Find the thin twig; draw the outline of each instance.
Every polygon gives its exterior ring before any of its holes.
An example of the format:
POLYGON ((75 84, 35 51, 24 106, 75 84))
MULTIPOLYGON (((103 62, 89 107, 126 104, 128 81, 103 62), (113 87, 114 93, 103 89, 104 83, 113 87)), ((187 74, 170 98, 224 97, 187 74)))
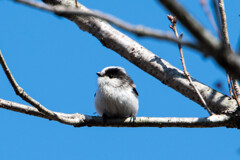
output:
MULTIPOLYGON (((239 102, 240 96, 240 92, 238 80, 234 78, 233 81, 233 87, 236 93, 236 95, 238 99, 239 102)), ((239 105, 239 107, 240 107, 240 106, 239 105)))
POLYGON ((0 52, 0 63, 6 75, 14 90, 16 94, 22 98, 25 101, 37 108, 39 111, 40 112, 46 115, 49 119, 53 119, 60 122, 67 123, 72 123, 71 120, 63 117, 60 117, 56 114, 53 111, 49 110, 42 105, 37 101, 28 95, 18 84, 11 73, 11 72, 6 63, 6 61, 5 61, 1 51, 0 52))
POLYGON ((76 8, 78 8, 78 4, 77 0, 75 0, 75 4, 76 8))
POLYGON ((180 21, 185 28, 195 37, 205 50, 204 52, 205 54, 213 57, 219 65, 223 67, 227 71, 231 72, 236 78, 240 79, 240 71, 239 73, 240 67, 240 56, 235 54, 228 54, 234 52, 232 51, 222 45, 222 41, 217 40, 214 36, 201 25, 196 19, 196 18, 192 17, 190 13, 184 9, 183 5, 182 5, 176 0, 157 0, 160 2, 171 12, 176 16, 178 17, 178 21, 180 21))
POLYGON ((230 78, 229 74, 228 73, 226 74, 228 85, 230 96, 232 99, 233 97, 233 95, 231 87, 230 78))
POLYGON ((143 37, 150 37, 162 40, 166 40, 172 42, 181 44, 197 50, 202 51, 202 48, 195 44, 191 42, 187 41, 181 41, 177 39, 170 34, 166 33, 165 32, 140 25, 133 25, 120 19, 109 14, 103 13, 99 11, 95 10, 96 11, 83 11, 78 8, 73 8, 61 6, 56 6, 46 5, 42 3, 26 0, 14 0, 17 2, 31 6, 40 9, 58 14, 62 15, 63 14, 79 15, 84 16, 93 16, 97 18, 99 18, 108 22, 129 32, 133 33, 138 36, 143 37))
POLYGON ((202 7, 212 26, 218 35, 221 40, 221 34, 214 19, 212 12, 211 12, 208 4, 209 0, 199 0, 202 7))
MULTIPOLYGON (((226 12, 225 11, 224 0, 219 0, 218 3, 219 8, 220 12, 221 21, 222 23, 222 27, 223 39, 227 47, 228 48, 232 50, 231 47, 229 39, 227 24, 226 12)), ((240 107, 240 102, 239 104, 240 96, 240 92, 239 85, 237 79, 233 78, 231 74, 230 75, 232 78, 232 88, 234 95, 235 98, 239 107, 240 107)), ((234 53, 229 53, 232 54, 234 53)))
MULTIPOLYGON (((221 20, 219 11, 218 2, 217 1, 219 0, 212 0, 213 4, 213 7, 215 12, 217 24, 217 28, 220 30, 221 30, 221 20)), ((222 31, 220 31, 220 34, 222 36, 218 37, 222 40, 223 38, 222 31)))
MULTIPOLYGON (((62 14, 62 16, 72 21, 81 29, 91 34, 95 37, 106 47, 114 51, 121 56, 147 73, 151 75, 163 83, 195 102, 203 106, 203 105, 195 93, 194 95, 195 91, 189 84, 189 80, 183 78, 186 76, 177 68, 173 66, 168 62, 150 51, 126 35, 122 33, 104 21, 100 21, 100 20, 94 17, 88 17, 72 15, 66 15, 62 14), (179 77, 182 77, 180 81, 179 77)), ((204 96, 206 102, 210 108, 213 113, 218 114, 228 113, 229 114, 235 113, 237 108, 236 101, 234 100, 229 100, 229 97, 217 91, 193 78, 194 84, 195 84, 200 91, 204 96)), ((44 0, 45 3, 57 3, 57 5, 65 6, 75 8, 75 2, 71 0, 44 0)), ((227 63, 225 67, 231 66, 233 63, 235 68, 239 67, 234 65, 240 64, 232 61, 232 60, 236 60, 238 62, 238 58, 233 58, 230 62, 228 57, 220 60, 227 63)), ((83 4, 78 8, 84 11, 90 11, 83 4)), ((215 54, 217 53, 211 52, 215 54)))
POLYGON ((218 40, 207 30, 193 17, 189 14, 189 12, 184 9, 184 8, 178 1, 174 0, 157 0, 161 3, 176 16, 178 17, 178 21, 180 21, 188 30, 198 41, 198 42, 208 50, 211 51, 216 51, 221 48, 221 44, 219 40, 218 40))
POLYGON ((185 127, 189 128, 208 127, 220 127, 225 126, 229 127, 229 123, 230 117, 224 115, 220 115, 212 117, 202 118, 179 118, 173 117, 159 118, 151 117, 153 118, 147 117, 137 117, 134 122, 134 126, 132 124, 129 120, 131 118, 117 119, 111 119, 107 121, 107 123, 103 121, 101 117, 97 117, 80 114, 69 114, 54 112, 49 110, 43 106, 38 102, 32 98, 18 85, 10 71, 2 54, 0 50, 0 62, 3 69, 7 77, 15 91, 17 95, 19 95, 22 99, 36 107, 36 109, 32 107, 0 99, 0 108, 3 108, 23 113, 40 117, 57 121, 64 124, 72 125, 76 127, 91 126, 102 126, 107 127, 105 126, 115 127, 185 127))
POLYGON ((238 105, 239 106, 240 106, 239 99, 238 101, 238 96, 235 89, 234 88, 234 83, 232 79, 232 77, 230 77, 230 79, 232 90, 234 96, 233 97, 236 101, 238 105))
MULTIPOLYGON (((214 115, 213 114, 207 105, 207 104, 201 94, 197 88, 193 83, 190 75, 187 71, 187 69, 185 63, 183 52, 181 44, 178 44, 179 49, 181 57, 181 60, 185 76, 187 77, 191 86, 192 86, 199 97, 204 107, 208 112, 210 115, 214 115)), ((182 37, 182 33, 179 37, 177 30, 176 23, 177 25, 177 18, 170 15, 168 15, 168 18, 172 24, 172 25, 169 26, 173 31, 175 34, 176 38, 180 39, 180 41, 182 37)))
MULTIPOLYGON (((221 7, 218 7, 219 5, 217 1, 219 0, 213 0, 213 4, 215 12, 217 17, 218 27, 221 28, 221 32, 220 33, 222 36, 221 35, 221 40, 223 40, 226 44, 227 40, 223 39, 223 37, 227 37, 229 36, 227 35, 223 36, 223 32, 224 34, 223 29, 228 29, 226 28, 221 25, 221 21, 223 20, 225 21, 225 25, 226 27, 226 15, 221 15, 225 13, 224 6, 223 8, 221 4, 221 7), (222 17, 225 17, 225 18, 222 19, 222 17), (221 9, 221 13, 220 15, 220 11, 221 9)), ((228 71, 226 75, 227 79, 228 85, 230 96, 230 97, 235 99, 233 94, 232 91, 233 89, 234 91, 234 87, 232 85, 232 79, 229 74, 228 71)), ((228 39, 230 38, 226 38, 228 39)), ((229 44, 229 41, 228 42, 229 44)))
MULTIPOLYGON (((91 127, 95 126, 102 127, 161 127, 159 128, 166 127, 173 127, 196 128, 200 128, 223 127, 227 127, 238 128, 237 124, 232 121, 231 117, 224 114, 220 115, 214 115, 209 117, 203 118, 190 117, 186 118, 180 117, 137 117, 134 121, 134 125, 130 122, 130 118, 116 119, 109 119, 105 123, 102 118, 94 116, 90 116, 82 114, 67 114, 65 113, 53 112, 60 117, 64 117, 70 120, 75 123, 69 123, 59 122, 61 123, 78 127, 88 126, 91 127)), ((43 118, 48 119, 46 115, 38 111, 36 108, 14 102, 8 101, 0 98, 0 108, 2 108, 13 111, 18 112, 25 114, 43 118)), ((56 121, 55 119, 52 120, 56 121)))
POLYGON ((223 39, 225 43, 228 47, 229 48, 231 48, 229 40, 227 25, 226 15, 225 11, 224 2, 223 0, 218 0, 218 5, 220 13, 221 23, 221 30, 223 34, 223 39))
MULTIPOLYGON (((222 48, 221 42, 217 40, 205 29, 192 17, 184 10, 182 6, 180 6, 176 0, 157 0, 160 1, 164 1, 164 5, 171 11, 176 15, 183 18, 181 20, 183 24, 194 36, 202 44, 200 48, 198 43, 197 45, 192 43, 181 41, 175 38, 166 36, 166 37, 162 36, 162 40, 167 40, 176 43, 178 43, 203 52, 205 56, 212 56, 220 66, 227 70, 231 70, 231 73, 235 75, 236 77, 240 79, 240 72, 237 71, 240 70, 240 56, 233 54, 229 55, 223 54, 219 56, 219 53, 225 53, 232 52, 231 50, 227 50, 222 48)), ((67 5, 67 8, 71 8, 71 7, 76 9, 78 14, 80 14, 82 10, 87 11, 76 17, 76 13, 73 12, 74 9, 71 9, 71 14, 66 12, 58 15, 65 17, 77 24, 80 28, 87 31, 92 34, 91 31, 84 21, 84 19, 89 19, 86 21, 92 21, 87 17, 82 18, 81 16, 84 16, 84 14, 91 16, 89 9, 82 5, 78 8, 75 7, 74 1, 68 0, 44 0, 45 3, 50 3, 55 2, 63 5, 55 5, 54 7, 59 8, 63 8, 65 11, 67 5), (82 28, 83 24, 86 28, 82 28), (78 22, 82 22, 79 25, 78 22)), ((17 2, 32 6, 37 8, 51 12, 54 12, 54 9, 52 9, 52 5, 49 9, 49 5, 44 5, 38 2, 33 2, 26 0, 14 0, 17 2)), ((156 38, 158 35, 160 40, 161 38, 160 33, 156 33, 156 38)), ((93 18, 94 24, 96 19, 93 18)), ((98 35, 94 35, 94 36, 98 38, 98 35)), ((151 38, 151 35, 147 36, 151 38)), ((101 39, 98 40, 102 41, 101 39)), ((95 32, 95 30, 92 31, 95 32)))
MULTIPOLYGON (((223 30, 222 32, 223 27, 221 27, 221 19, 222 21, 221 17, 222 17, 220 13, 219 9, 218 5, 219 6, 217 2, 219 0, 213 0, 214 9, 217 17, 218 27, 221 28, 221 33, 220 31, 221 38, 219 39, 224 40, 223 37, 223 30)), ((227 78, 228 86, 231 99, 232 98, 234 98, 232 91, 234 89, 231 87, 232 81, 231 83, 232 79, 230 77, 229 73, 227 72, 226 76, 227 78)), ((226 43, 226 40, 225 41, 226 43)))

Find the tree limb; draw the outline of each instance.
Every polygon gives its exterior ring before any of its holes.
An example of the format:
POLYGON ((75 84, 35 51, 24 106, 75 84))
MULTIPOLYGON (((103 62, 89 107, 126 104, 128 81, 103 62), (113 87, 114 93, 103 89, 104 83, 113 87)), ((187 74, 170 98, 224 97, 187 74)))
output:
POLYGON ((233 51, 227 47, 220 41, 218 40, 208 31, 189 14, 176 0, 157 0, 160 2, 171 12, 175 15, 178 19, 190 32, 198 41, 203 48, 204 50, 204 54, 213 57, 218 64, 222 67, 229 73, 240 79, 240 56, 233 53, 233 51))
MULTIPOLYGON (((185 46, 201 51, 203 49, 197 45, 191 42, 185 41, 180 41, 172 36, 171 34, 167 33, 165 33, 162 31, 154 29, 140 25, 133 25, 113 16, 96 10, 94 11, 83 11, 78 8, 70 8, 63 6, 58 5, 58 6, 45 5, 45 4, 38 2, 31 1, 27 0, 14 0, 14 1, 28 5, 36 8, 55 13, 59 15, 65 14, 84 16, 92 16, 106 21, 116 26, 134 34, 141 37, 149 37, 162 40, 166 40, 170 42, 179 43, 185 46)), ((75 7, 76 5, 78 3, 75 3, 75 7)))
POLYGON ((71 124, 72 123, 69 119, 62 117, 60 117, 52 111, 46 108, 37 101, 27 94, 18 84, 15 80, 10 70, 7 65, 1 52, 0 50, 0 63, 6 75, 14 90, 16 94, 22 98, 25 101, 37 108, 39 112, 43 113, 45 115, 50 119, 53 119, 63 123, 67 123, 71 124))
MULTIPOLYGON (((218 3, 222 25, 222 29, 223 39, 225 43, 225 44, 231 51, 231 47, 228 34, 227 21, 225 9, 224 2, 224 0, 219 0, 218 3)), ((239 85, 237 79, 233 78, 232 79, 233 83, 232 88, 235 100, 237 101, 239 108, 240 106, 240 92, 239 85)), ((232 54, 234 53, 230 53, 228 54, 232 54)), ((230 76, 232 76, 231 74, 230 76)))
POLYGON ((228 45, 229 48, 231 48, 230 45, 228 33, 227 24, 225 9, 224 5, 224 1, 222 0, 218 0, 218 4, 220 13, 221 23, 221 27, 222 25, 221 29, 223 37, 223 39, 226 45, 228 45))
MULTIPOLYGON (((223 127, 232 127, 237 128, 235 121, 232 121, 231 117, 226 115, 214 115, 209 117, 203 118, 191 118, 169 117, 163 117, 165 118, 157 117, 138 117, 134 120, 134 124, 129 120, 132 118, 116 119, 109 119, 105 123, 102 118, 94 116, 90 116, 81 114, 69 114, 54 112, 59 117, 63 117, 69 119, 71 123, 59 122, 64 124, 71 125, 77 127, 89 126, 90 127, 94 126, 111 127, 167 127, 173 127, 196 128, 200 128, 223 127)), ((2 108, 26 114, 43 118, 50 119, 46 115, 38 111, 36 108, 14 102, 8 101, 0 98, 0 108, 2 108)), ((56 121, 58 120, 53 120, 56 121)))
POLYGON ((217 25, 215 21, 212 13, 209 6, 209 0, 199 0, 200 3, 204 11, 212 26, 218 35, 220 39, 222 36, 217 25))
MULTIPOLYGON (((210 115, 214 114, 212 113, 204 99, 196 86, 193 85, 191 77, 187 70, 185 63, 185 61, 183 53, 182 45, 180 44, 178 44, 180 54, 181 58, 182 65, 183 67, 183 71, 185 75, 189 81, 190 84, 193 88, 197 94, 202 103, 203 107, 208 111, 209 115, 210 115)), ((170 15, 167 16, 168 18, 172 24, 172 25, 169 26, 173 31, 176 37, 176 38, 181 39, 182 39, 183 34, 180 35, 180 38, 177 31, 177 18, 170 15)))
MULTIPOLYGON (((193 82, 198 88, 212 111, 218 114, 225 114, 223 115, 215 115, 205 118, 180 118, 170 117, 160 118, 138 117, 134 120, 134 124, 129 120, 132 118, 120 119, 109 119, 106 123, 99 117, 89 116, 81 114, 67 114, 50 111, 48 112, 46 108, 33 101, 31 102, 37 109, 32 107, 0 99, 0 107, 11 110, 37 116, 48 119, 54 120, 59 122, 77 127, 86 126, 91 126, 134 127, 186 127, 190 128, 197 127, 224 127, 222 126, 239 128, 239 118, 234 116, 237 111, 237 106, 235 101, 227 99, 229 98, 192 78, 193 82)), ((140 45, 125 35, 113 28, 106 22, 94 17, 87 17, 65 14, 61 15, 76 23, 81 29, 90 33, 100 40, 103 45, 115 51, 137 66, 158 79, 163 83, 169 86, 196 102, 200 104, 199 99, 194 90, 189 85, 188 81, 182 72, 140 45)), ((68 0, 45 0, 45 2, 71 7, 75 7, 75 2, 68 0)), ((9 75, 7 67, 4 69, 10 81, 16 81, 9 75)), ((88 12, 90 11, 80 4, 78 6, 80 10, 88 12)), ((12 83, 13 87, 18 85, 12 83)), ((4 66, 4 63, 0 63, 4 66)))
POLYGON ((220 48, 221 48, 221 42, 220 42, 209 32, 196 21, 176 0, 170 0, 172 1, 166 0, 157 0, 160 2, 170 11, 175 15, 178 19, 192 34, 203 46, 207 47, 208 50, 215 51, 220 48))
MULTIPOLYGON (((112 27, 106 22, 94 17, 88 17, 73 15, 68 15, 63 14, 61 15, 71 20, 76 23, 79 27, 81 29, 88 32, 100 40, 101 43, 108 48, 109 48, 116 52, 140 68, 154 77, 158 79, 163 83, 174 89, 195 102, 201 105, 202 104, 194 90, 189 84, 189 83, 182 71, 176 68, 171 65, 166 61, 160 58, 127 36, 112 27)), ((199 90, 212 112, 219 114, 227 113, 231 114, 237 111, 237 107, 235 100, 231 100, 226 96, 203 84, 191 77, 193 81, 193 83, 199 90)), ((70 8, 75 6, 75 2, 68 0, 44 0, 52 4, 56 3, 56 4, 65 6, 70 8)), ((85 12, 91 12, 86 7, 78 3, 79 9, 85 12)))

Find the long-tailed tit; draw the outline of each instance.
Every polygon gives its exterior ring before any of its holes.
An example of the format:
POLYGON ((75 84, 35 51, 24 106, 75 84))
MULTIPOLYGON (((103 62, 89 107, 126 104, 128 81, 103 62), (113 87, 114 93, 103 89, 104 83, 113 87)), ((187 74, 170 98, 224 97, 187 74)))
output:
POLYGON ((112 117, 116 118, 116 117, 120 118, 127 117, 135 117, 138 111, 138 93, 136 89, 136 87, 133 81, 126 72, 123 68, 115 66, 105 67, 101 72, 97 72, 98 78, 98 87, 97 91, 95 95, 95 107, 97 112, 99 116, 104 117, 112 117))

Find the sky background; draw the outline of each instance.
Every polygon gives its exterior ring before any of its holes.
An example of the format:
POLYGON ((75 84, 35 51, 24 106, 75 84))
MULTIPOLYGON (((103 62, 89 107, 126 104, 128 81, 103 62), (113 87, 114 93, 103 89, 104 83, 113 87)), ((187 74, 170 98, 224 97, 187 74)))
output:
MULTIPOLYGON (((209 114, 200 106, 146 73, 113 51, 104 47, 97 39, 88 33, 82 31, 72 22, 64 18, 8 0, 0 0, 0 48, 10 69, 21 87, 30 95, 50 110, 67 113, 81 113, 89 115, 95 115, 94 100, 94 94, 97 88, 97 77, 96 72, 100 71, 105 67, 113 65, 124 67, 136 84, 139 95, 140 108, 137 116, 158 117, 205 117, 209 114)), ((55 159, 62 160, 97 159, 101 160, 110 159, 120 160, 125 159, 180 159, 189 160, 216 159, 223 160, 227 159, 240 160, 240 147, 239 130, 223 128, 197 129, 175 128, 120 128, 88 127, 76 128, 56 122, 7 110, 0 109, 0 124, 1 128, 0 139, 0 160, 30 160, 55 159)), ((135 0, 81 0, 80 2, 88 8, 95 9, 111 14, 133 24, 139 24, 169 32, 169 22, 166 16, 169 12, 162 7, 156 0, 141 1, 135 0)), ((187 68, 190 74, 199 81, 219 90, 215 85, 219 82, 223 84, 222 93, 228 94, 225 72, 210 58, 204 58, 199 52, 183 47, 187 68)), ((122 30, 120 30, 163 59, 169 62, 177 68, 182 69, 177 45, 164 41, 155 40, 150 38, 140 38, 122 30)), ((238 45, 240 18, 240 0, 235 0, 225 1, 230 41, 234 50, 238 45)), ((205 27, 216 36, 216 34, 205 15, 199 1, 179 0, 182 5, 205 27)), ((16 96, 2 69, 0 69, 0 98, 20 103, 27 104, 16 96)), ((193 40, 187 31, 178 23, 178 31, 183 34, 186 39, 193 40)))

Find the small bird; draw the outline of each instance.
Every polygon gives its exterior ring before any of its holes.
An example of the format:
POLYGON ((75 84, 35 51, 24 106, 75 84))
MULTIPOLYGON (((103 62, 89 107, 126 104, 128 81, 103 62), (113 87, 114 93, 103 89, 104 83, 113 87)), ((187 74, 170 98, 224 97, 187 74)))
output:
POLYGON ((97 112, 99 116, 104 117, 114 118, 135 117, 138 111, 139 106, 138 103, 138 93, 136 89, 136 87, 133 81, 126 72, 124 68, 116 66, 111 66, 104 68, 101 72, 97 72, 98 78, 98 88, 95 95, 95 107, 97 112))

